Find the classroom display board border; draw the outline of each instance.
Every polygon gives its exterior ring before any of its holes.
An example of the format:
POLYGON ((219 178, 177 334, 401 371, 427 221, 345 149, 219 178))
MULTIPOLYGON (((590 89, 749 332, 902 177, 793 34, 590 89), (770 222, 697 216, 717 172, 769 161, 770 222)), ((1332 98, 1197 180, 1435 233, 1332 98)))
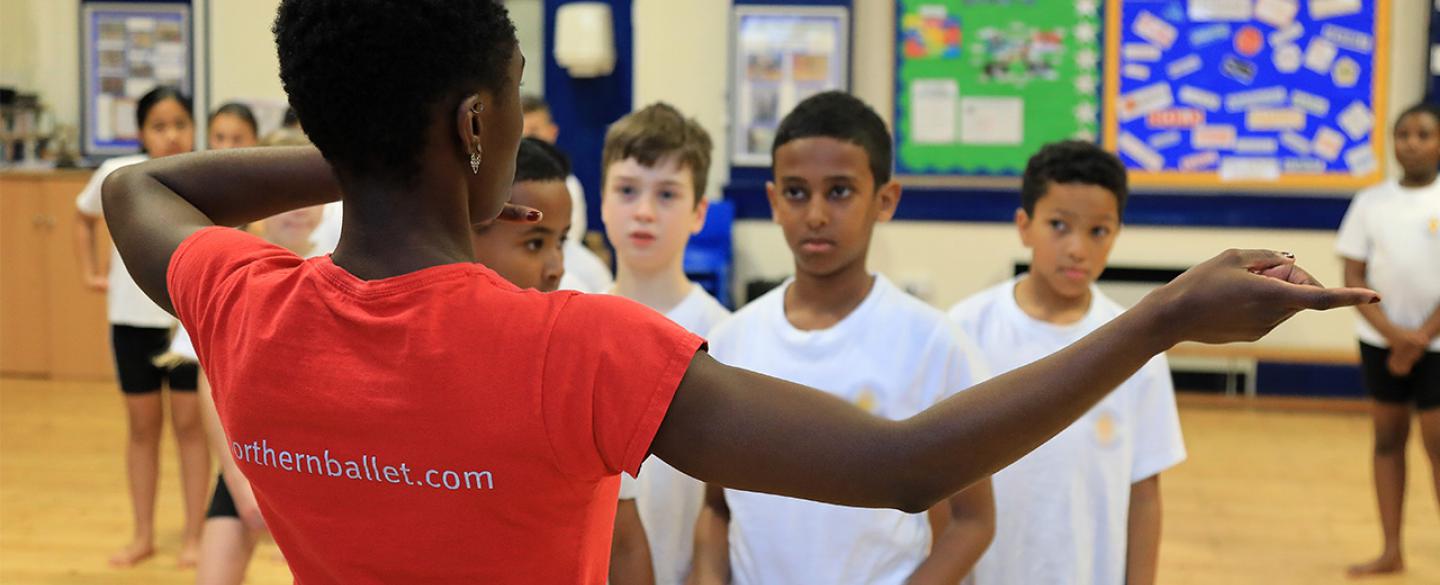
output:
MULTIPOLYGON (((1210 191, 1271 190, 1348 194, 1384 180, 1388 159, 1386 118, 1388 103, 1390 0, 1356 0, 1371 18, 1372 28, 1360 32, 1369 35, 1371 46, 1369 63, 1361 64, 1360 76, 1368 76, 1369 98, 1354 115, 1370 119, 1370 127, 1359 136, 1339 132, 1337 119, 1362 100, 1330 103, 1319 124, 1311 122, 1317 115, 1303 112, 1305 126, 1294 132, 1278 131, 1255 135, 1260 147, 1274 147, 1275 153, 1252 157, 1235 156, 1234 172, 1221 170, 1226 155, 1216 154, 1219 149, 1200 149, 1193 152, 1199 171, 1181 170, 1147 141, 1123 132, 1121 116, 1123 98, 1134 104, 1134 90, 1124 95, 1122 46, 1138 35, 1157 40, 1188 43, 1201 27, 1185 28, 1149 10, 1164 10, 1165 4, 1145 3, 1134 19, 1126 20, 1126 0, 1108 0, 1105 4, 1105 50, 1103 147, 1119 154, 1130 170, 1131 184, 1135 187, 1210 191), (1341 151, 1328 162, 1323 158, 1295 153, 1294 149, 1320 149, 1318 135, 1323 132, 1329 135, 1331 147, 1338 137, 1341 151), (1279 161, 1288 159, 1326 163, 1325 172, 1285 172, 1279 161), (1370 168, 1358 174, 1343 170, 1350 162, 1350 155, 1370 168), (1145 31, 1144 36, 1136 32, 1136 26, 1145 31), (1258 165, 1238 164, 1259 161, 1258 165)), ((1302 37, 1276 43, 1272 35, 1292 34, 1253 18, 1237 22, 1206 22, 1201 26, 1227 30, 1227 36, 1209 41, 1226 45, 1223 67, 1233 61, 1251 76, 1247 89, 1286 88, 1291 95, 1306 88, 1286 85, 1284 79, 1261 79, 1257 73, 1278 73, 1277 48, 1288 42, 1299 74, 1309 76, 1310 43, 1321 36, 1321 29, 1342 34, 1354 31, 1349 27, 1320 24, 1308 20, 1302 37), (1234 56, 1249 39, 1257 44, 1247 48, 1254 60, 1234 56)), ((1174 105, 1154 114, 1175 114, 1177 127, 1186 124, 1178 114, 1203 112, 1205 108, 1191 107, 1167 92, 1156 101, 1173 101, 1174 105)), ((1356 53, 1341 47, 1337 58, 1334 43, 1324 39, 1330 58, 1319 63, 1333 77, 1333 64, 1347 58, 1353 67, 1356 53)), ((1167 144, 1181 139, 1176 150, 1193 149, 1193 131, 1164 132, 1167 144)), ((1220 129, 1237 127, 1236 116, 1248 117, 1246 110, 1235 111, 1228 102, 1215 108, 1232 123, 1216 126, 1220 129)), ((1152 68, 1163 81, 1169 68, 1187 59, 1166 62, 1161 58, 1152 68)), ((1299 110, 1288 97, 1281 96, 1285 107, 1272 110, 1276 114, 1299 110)), ((1311 2, 1293 2, 1309 19, 1311 2)), ((1213 91, 1201 97, 1226 99, 1234 95, 1213 91)), ((1134 81, 1135 85, 1151 87, 1170 82, 1151 80, 1155 85, 1134 81)), ((1318 90, 1308 94, 1330 98, 1318 90)))

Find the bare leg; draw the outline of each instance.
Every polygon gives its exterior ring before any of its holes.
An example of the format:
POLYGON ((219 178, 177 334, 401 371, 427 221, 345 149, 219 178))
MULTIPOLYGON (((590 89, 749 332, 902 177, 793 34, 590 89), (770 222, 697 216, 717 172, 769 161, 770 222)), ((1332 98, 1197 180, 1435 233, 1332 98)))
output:
POLYGON ((1402 571, 1404 567, 1401 543, 1401 525, 1406 477, 1405 451, 1410 427, 1411 405, 1374 402, 1372 406, 1375 434, 1373 461, 1374 479, 1384 539, 1384 550, 1376 560, 1350 567, 1349 574, 1353 577, 1393 573, 1402 571))
POLYGON ((252 557, 258 541, 258 535, 247 529, 240 519, 233 517, 218 517, 205 520, 201 543, 196 585, 240 585, 244 580, 248 564, 252 557))
POLYGON ((185 509, 185 525, 182 549, 179 555, 180 567, 194 567, 199 554, 199 549, 207 499, 210 492, 210 481, 214 476, 210 466, 210 455, 198 408, 199 402, 194 392, 171 392, 170 397, 171 415, 178 448, 185 509))
POLYGON ((1422 437, 1431 467, 1436 497, 1440 501, 1440 407, 1420 412, 1420 422, 1422 437))
POLYGON ((110 565, 118 567, 133 566, 154 554, 154 512, 157 493, 159 450, 163 419, 163 407, 160 393, 156 391, 140 394, 126 394, 124 398, 128 417, 128 437, 126 451, 126 461, 134 524, 134 533, 131 542, 110 558, 110 565))

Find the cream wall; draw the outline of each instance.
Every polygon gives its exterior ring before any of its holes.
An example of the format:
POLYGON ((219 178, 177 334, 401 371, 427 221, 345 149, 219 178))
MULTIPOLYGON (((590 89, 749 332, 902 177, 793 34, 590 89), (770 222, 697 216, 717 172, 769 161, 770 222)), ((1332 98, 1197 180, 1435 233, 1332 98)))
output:
POLYGON ((209 0, 210 39, 209 56, 210 98, 208 106, 215 106, 234 99, 252 99, 285 100, 285 95, 278 73, 278 59, 271 29, 280 0, 209 0))
MULTIPOLYGON (((0 0, 0 71, 0 83, 39 93, 60 124, 78 125, 80 115, 79 0, 0 0)), ((278 79, 278 68, 269 29, 278 0, 212 0, 208 6, 215 22, 223 25, 211 28, 213 46, 219 49, 210 53, 214 94, 221 100, 233 97, 284 98, 278 79)), ((198 23, 195 33, 198 51, 203 60, 203 23, 198 23)), ((197 20, 205 18, 204 6, 196 6, 192 14, 197 20)), ((203 82, 203 72, 197 71, 197 82, 203 82)))
MULTIPOLYGON (((725 87, 728 49, 728 3, 699 0, 635 0, 636 56, 635 94, 637 104, 664 98, 702 121, 717 139, 717 152, 727 152, 725 87), (717 22, 714 27, 674 26, 686 22, 717 22)), ((934 222, 899 222, 879 227, 871 251, 870 268, 925 292, 928 300, 943 308, 1010 275, 1014 262, 1028 258, 1010 225, 934 222)), ((1111 265, 1151 267, 1181 267, 1197 263, 1228 247, 1261 247, 1293 251, 1325 283, 1340 283, 1339 263, 1333 251, 1333 233, 1327 231, 1200 229, 1137 226, 1126 228, 1111 258, 1111 265)), ((855 2, 852 89, 889 121, 892 110, 894 4, 892 0, 862 0, 855 2)), ((1389 93, 1393 104, 1411 104, 1423 96, 1423 76, 1394 74, 1398 71, 1423 72, 1429 8, 1424 1, 1392 1, 1391 70, 1389 93)), ((777 227, 765 221, 740 221, 735 230, 738 281, 782 277, 792 272, 790 256, 777 227)), ((1353 314, 1349 310, 1299 316, 1262 342, 1275 345, 1332 348, 1351 346, 1353 314)), ((1397 107, 1388 109, 1392 120, 1397 107)))
POLYGON ((727 132, 728 106, 730 3, 716 0, 635 0, 632 8, 634 53, 633 100, 637 108, 655 101, 667 101, 698 120, 711 136, 715 146, 707 193, 710 198, 717 197, 729 174, 727 132))
POLYGON ((26 92, 37 92, 55 115, 57 123, 77 126, 80 112, 79 17, 78 0, 0 0, 0 85, 12 86, 26 92))

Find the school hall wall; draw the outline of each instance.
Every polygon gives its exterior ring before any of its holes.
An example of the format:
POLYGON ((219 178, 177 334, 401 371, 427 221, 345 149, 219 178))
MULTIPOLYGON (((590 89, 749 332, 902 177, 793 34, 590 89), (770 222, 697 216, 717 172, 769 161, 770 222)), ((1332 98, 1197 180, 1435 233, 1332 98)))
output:
MULTIPOLYGON (((26 92, 38 92, 60 124, 77 125, 80 119, 80 0, 0 0, 0 85, 17 87, 26 92)), ((203 4, 209 15, 197 8, 191 16, 209 23, 208 67, 210 80, 209 105, 217 105, 236 98, 286 99, 278 74, 278 63, 271 29, 280 0, 193 0, 191 4, 203 4)), ((521 36, 522 49, 534 54, 544 49, 539 33, 543 14, 540 0, 506 0, 521 36)), ((527 87, 543 87, 543 66, 532 66, 523 80, 527 87)), ((198 41, 207 35, 203 25, 194 29, 198 41)), ((197 110, 208 105, 197 103, 197 110)))
MULTIPOLYGON (((665 99, 700 120, 716 139, 717 152, 728 152, 727 127, 728 39, 730 3, 702 0, 635 0, 635 104, 665 99)), ((869 266, 898 282, 919 284, 930 292, 927 300, 943 308, 1011 275, 1015 262, 1029 260, 1013 227, 1009 224, 906 221, 880 226, 873 241, 869 266)), ((1228 247, 1260 247, 1293 251, 1324 283, 1339 284, 1342 279, 1332 231, 1213 229, 1134 226, 1125 228, 1111 257, 1111 265, 1146 267, 1181 267, 1200 262, 1228 247)), ((852 88, 889 121, 893 110, 895 1, 891 0, 857 0, 853 11, 852 88)), ((1391 0, 1391 68, 1387 127, 1392 124, 1397 109, 1420 100, 1423 94, 1429 3, 1415 0, 1391 0)), ((737 281, 780 278, 792 273, 791 257, 778 227, 766 221, 742 220, 735 227, 737 281)), ((1354 347, 1353 311, 1302 314, 1260 343, 1278 346, 1325 349, 1354 347)), ((711 177, 728 177, 729 170, 716 168, 711 177)))
MULTIPOLYGON (((709 192, 714 197, 728 175, 727 102, 730 2, 713 0, 633 0, 635 105, 665 99, 701 121, 717 142, 709 192)), ((871 267, 897 280, 921 282, 930 289, 929 300, 943 308, 1009 275, 1013 262, 1027 258, 1010 225, 944 222, 900 222, 880 227, 873 244, 871 267)), ((79 0, 0 0, 0 83, 40 91, 60 123, 75 124, 79 118, 79 0)), ((1116 265, 1171 267, 1195 263, 1228 246, 1272 247, 1294 251, 1324 282, 1339 283, 1341 271, 1333 250, 1333 232, 1209 229, 1133 226, 1125 229, 1110 262, 1116 265)), ((282 98, 269 28, 278 0, 210 0, 211 23, 210 71, 214 103, 234 96, 282 98)), ((854 91, 889 119, 892 111, 894 0, 858 0, 853 13, 852 82, 854 91)), ((1419 100, 1423 92, 1429 3, 1417 0, 1391 0, 1391 58, 1389 126, 1398 107, 1419 100)), ((782 277, 791 271, 788 251, 777 228, 765 221, 739 221, 735 230, 738 281, 782 277)), ((1353 342, 1350 311, 1300 316, 1263 342, 1286 346, 1347 347, 1353 342)))

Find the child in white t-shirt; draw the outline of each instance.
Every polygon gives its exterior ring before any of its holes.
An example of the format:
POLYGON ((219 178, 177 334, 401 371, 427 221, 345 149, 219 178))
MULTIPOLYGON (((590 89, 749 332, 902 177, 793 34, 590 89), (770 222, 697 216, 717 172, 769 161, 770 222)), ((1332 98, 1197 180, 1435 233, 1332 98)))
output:
POLYGON ((1346 285, 1369 286, 1382 295, 1382 303, 1359 308, 1361 318, 1357 323, 1365 385, 1373 398, 1372 413, 1375 429, 1373 468, 1384 543, 1381 555, 1372 561, 1350 567, 1351 576, 1400 572, 1404 567, 1401 542, 1401 526, 1406 468, 1406 448, 1413 414, 1418 412, 1423 441, 1431 463, 1436 492, 1440 496, 1440 181, 1436 181, 1440 158, 1440 107, 1428 103, 1409 108, 1398 117, 1394 131, 1395 155, 1403 171, 1403 177, 1368 189, 1356 195, 1340 227, 1336 247, 1343 260, 1346 285))
POLYGON ((209 461, 196 395, 198 370, 191 364, 166 369, 153 362, 168 349, 176 320, 147 297, 135 283, 112 245, 108 274, 102 274, 96 244, 103 213, 101 187, 107 177, 121 167, 193 150, 195 133, 190 99, 174 87, 157 87, 138 100, 135 111, 143 154, 106 160, 77 198, 76 251, 86 287, 107 294, 107 310, 118 381, 125 398, 127 421, 126 464, 134 523, 132 540, 109 560, 113 567, 130 567, 154 555, 154 512, 164 411, 161 387, 169 387, 172 426, 178 446, 186 518, 178 564, 183 567, 193 566, 197 556, 210 470, 209 461))
MULTIPOLYGON (((975 348, 939 311, 904 293, 883 276, 870 273, 865 263, 875 224, 890 219, 900 199, 900 186, 890 178, 891 141, 883 122, 868 106, 846 93, 826 92, 803 101, 780 124, 772 151, 774 182, 766 186, 774 220, 781 226, 794 258, 796 276, 742 309, 711 333, 711 354, 725 363, 818 388, 878 416, 897 420, 911 417, 944 398, 981 381, 984 374, 975 348)), ((845 507, 711 486, 697 533, 696 583, 810 583, 870 585, 959 582, 989 543, 994 521, 989 482, 984 480, 938 505, 950 519, 934 530, 925 514, 845 507)))
MULTIPOLYGON (((603 185, 601 208, 608 236, 615 249, 618 268, 613 293, 643 303, 699 336, 707 336, 714 326, 728 317, 730 312, 684 273, 683 258, 690 236, 703 229, 707 208, 704 191, 712 150, 709 134, 696 122, 665 103, 656 103, 627 115, 609 128, 602 153, 603 185)), ((704 495, 704 485, 653 456, 647 459, 638 478, 622 477, 621 505, 612 557, 612 585, 646 582, 626 567, 638 563, 634 535, 642 526, 657 585, 681 585, 690 571, 695 525, 704 495), (639 523, 626 519, 632 504, 638 513, 639 523)))
MULTIPOLYGON (((1021 583, 1028 585, 1107 585, 1155 583, 1161 520, 1159 473, 1183 461, 1185 454, 1168 365, 1163 355, 1153 359, 1075 423, 1026 456, 993 476, 997 526, 994 542, 975 568, 974 584, 1021 583)), ((1022 242, 1033 251, 1029 273, 980 292, 956 305, 949 314, 978 345, 996 375, 1027 365, 1062 349, 1120 315, 1125 310, 1094 287, 1121 228, 1127 185, 1126 172, 1118 159, 1088 142, 1069 141, 1046 145, 1029 160, 1022 182, 1022 206, 1015 215, 1022 242)))

